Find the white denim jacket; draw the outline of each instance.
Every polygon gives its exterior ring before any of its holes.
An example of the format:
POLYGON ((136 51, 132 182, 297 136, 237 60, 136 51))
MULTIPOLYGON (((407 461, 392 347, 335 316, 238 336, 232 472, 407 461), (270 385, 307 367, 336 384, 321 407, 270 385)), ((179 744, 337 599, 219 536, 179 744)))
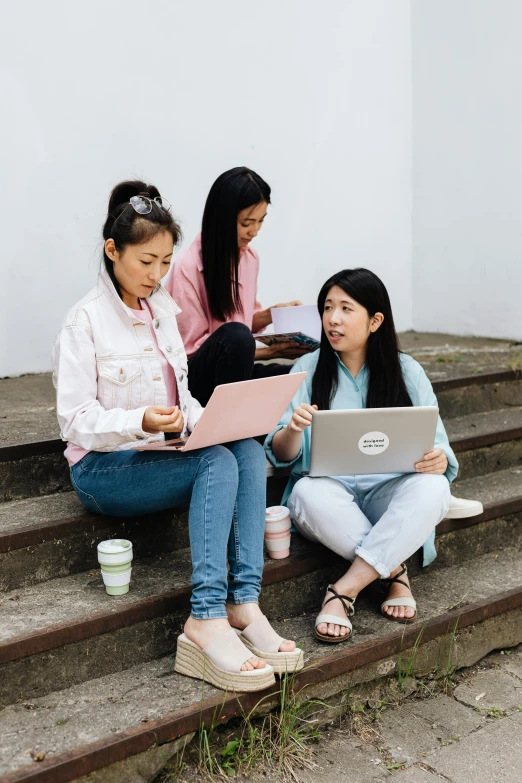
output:
MULTIPOLYGON (((97 285, 69 311, 56 338, 53 350, 53 382, 57 391, 57 413, 62 439, 84 449, 108 452, 128 449, 141 441, 145 443, 164 439, 163 433, 149 434, 142 429, 144 410, 151 405, 167 406, 167 391, 156 347, 148 324, 138 318, 121 300, 106 270, 102 268, 97 285)), ((187 378, 188 362, 175 317, 181 310, 163 287, 159 283, 147 299, 151 311, 158 344, 175 373, 181 410, 184 418, 184 436, 193 429, 204 409, 189 393, 187 378)))

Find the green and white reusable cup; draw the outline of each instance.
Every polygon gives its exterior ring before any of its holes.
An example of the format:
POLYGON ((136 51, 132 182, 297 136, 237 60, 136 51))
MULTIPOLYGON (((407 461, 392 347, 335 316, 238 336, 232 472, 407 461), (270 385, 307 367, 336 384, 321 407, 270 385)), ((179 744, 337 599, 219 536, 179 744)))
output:
POLYGON ((289 511, 287 507, 283 506, 274 506, 266 509, 265 526, 265 533, 264 535, 265 543, 269 556, 274 559, 282 559, 288 557, 290 553, 290 535, 291 521, 289 511))
POLYGON ((131 576, 133 553, 132 543, 124 539, 113 539, 100 542, 97 547, 98 551, 98 560, 100 564, 103 580, 108 594, 113 596, 126 594, 129 590, 129 585, 131 576))

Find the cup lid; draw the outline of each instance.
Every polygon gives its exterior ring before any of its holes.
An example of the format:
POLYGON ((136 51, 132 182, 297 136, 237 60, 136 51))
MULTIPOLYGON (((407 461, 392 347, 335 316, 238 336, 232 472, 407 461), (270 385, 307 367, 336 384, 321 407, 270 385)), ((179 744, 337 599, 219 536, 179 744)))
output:
POLYGON ((127 552, 132 553, 132 544, 130 541, 123 539, 114 539, 110 540, 106 540, 99 543, 97 548, 99 552, 106 554, 118 554, 127 552))
POLYGON ((274 506, 266 508, 266 521, 279 521, 285 518, 289 515, 289 511, 287 507, 282 505, 278 506, 274 506))

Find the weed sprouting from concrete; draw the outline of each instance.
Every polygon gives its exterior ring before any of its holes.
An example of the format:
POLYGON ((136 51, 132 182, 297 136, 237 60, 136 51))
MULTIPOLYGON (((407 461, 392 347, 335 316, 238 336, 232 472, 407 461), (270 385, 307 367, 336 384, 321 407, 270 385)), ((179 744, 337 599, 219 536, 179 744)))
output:
POLYGON ((380 739, 378 728, 379 720, 382 714, 386 711, 388 705, 384 700, 376 701, 375 706, 370 706, 370 703, 355 705, 351 705, 349 716, 349 729, 351 734, 358 737, 367 744, 376 744, 380 739))
POLYGON ((486 713, 486 717, 494 718, 495 719, 499 718, 506 717, 508 713, 500 708, 495 706, 490 706, 486 713))
POLYGON ((396 666, 399 691, 403 694, 406 690, 406 683, 409 679, 414 669, 414 666, 424 630, 424 628, 422 628, 416 638, 410 656, 406 657, 401 649, 396 666))
MULTIPOLYGON (((230 777, 251 772, 255 769, 262 768, 283 782, 298 781, 297 769, 314 769, 313 752, 311 746, 322 736, 318 726, 320 713, 330 707, 319 699, 302 700, 294 687, 294 674, 282 677, 279 691, 270 693, 260 699, 249 712, 243 712, 240 719, 235 720, 226 731, 221 726, 221 704, 216 709, 208 726, 202 721, 190 756, 200 773, 210 778, 221 777, 230 777), (278 700, 278 708, 261 717, 260 713, 266 712, 275 696, 278 700)), ((176 780, 174 772, 169 770, 170 777, 163 778, 163 783, 176 780)), ((177 774, 182 771, 178 763, 177 774)))
POLYGON ((448 653, 445 669, 442 673, 443 691, 447 693, 453 692, 455 686, 454 679, 454 675, 458 667, 456 663, 453 662, 453 657, 458 627, 460 620, 460 614, 456 619, 450 638, 448 653))

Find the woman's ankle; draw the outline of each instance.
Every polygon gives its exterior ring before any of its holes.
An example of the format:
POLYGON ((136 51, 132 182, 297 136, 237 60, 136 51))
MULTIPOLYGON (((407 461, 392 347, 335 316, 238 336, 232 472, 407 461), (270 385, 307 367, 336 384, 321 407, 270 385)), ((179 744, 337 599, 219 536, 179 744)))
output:
POLYGON ((374 581, 379 578, 379 574, 372 566, 359 556, 357 556, 348 570, 337 582, 332 585, 338 593, 355 599, 363 589, 374 581))
POLYGON ((230 624, 227 617, 199 619, 190 615, 187 619, 184 625, 184 633, 190 638, 193 636, 207 636, 208 634, 219 633, 226 633, 230 628, 230 624))
MULTIPOLYGON (((398 576, 403 571, 404 567, 401 563, 399 566, 391 571, 389 575, 389 578, 393 578, 398 576)), ((409 584, 409 580, 407 572, 405 572, 399 577, 401 581, 403 581, 409 584)))
MULTIPOLYGON (((226 608, 227 614, 230 620, 233 620, 244 627, 262 615, 262 613, 257 602, 249 602, 240 604, 230 603, 226 602, 226 608)), ((233 621, 230 625, 234 625, 233 621)))

